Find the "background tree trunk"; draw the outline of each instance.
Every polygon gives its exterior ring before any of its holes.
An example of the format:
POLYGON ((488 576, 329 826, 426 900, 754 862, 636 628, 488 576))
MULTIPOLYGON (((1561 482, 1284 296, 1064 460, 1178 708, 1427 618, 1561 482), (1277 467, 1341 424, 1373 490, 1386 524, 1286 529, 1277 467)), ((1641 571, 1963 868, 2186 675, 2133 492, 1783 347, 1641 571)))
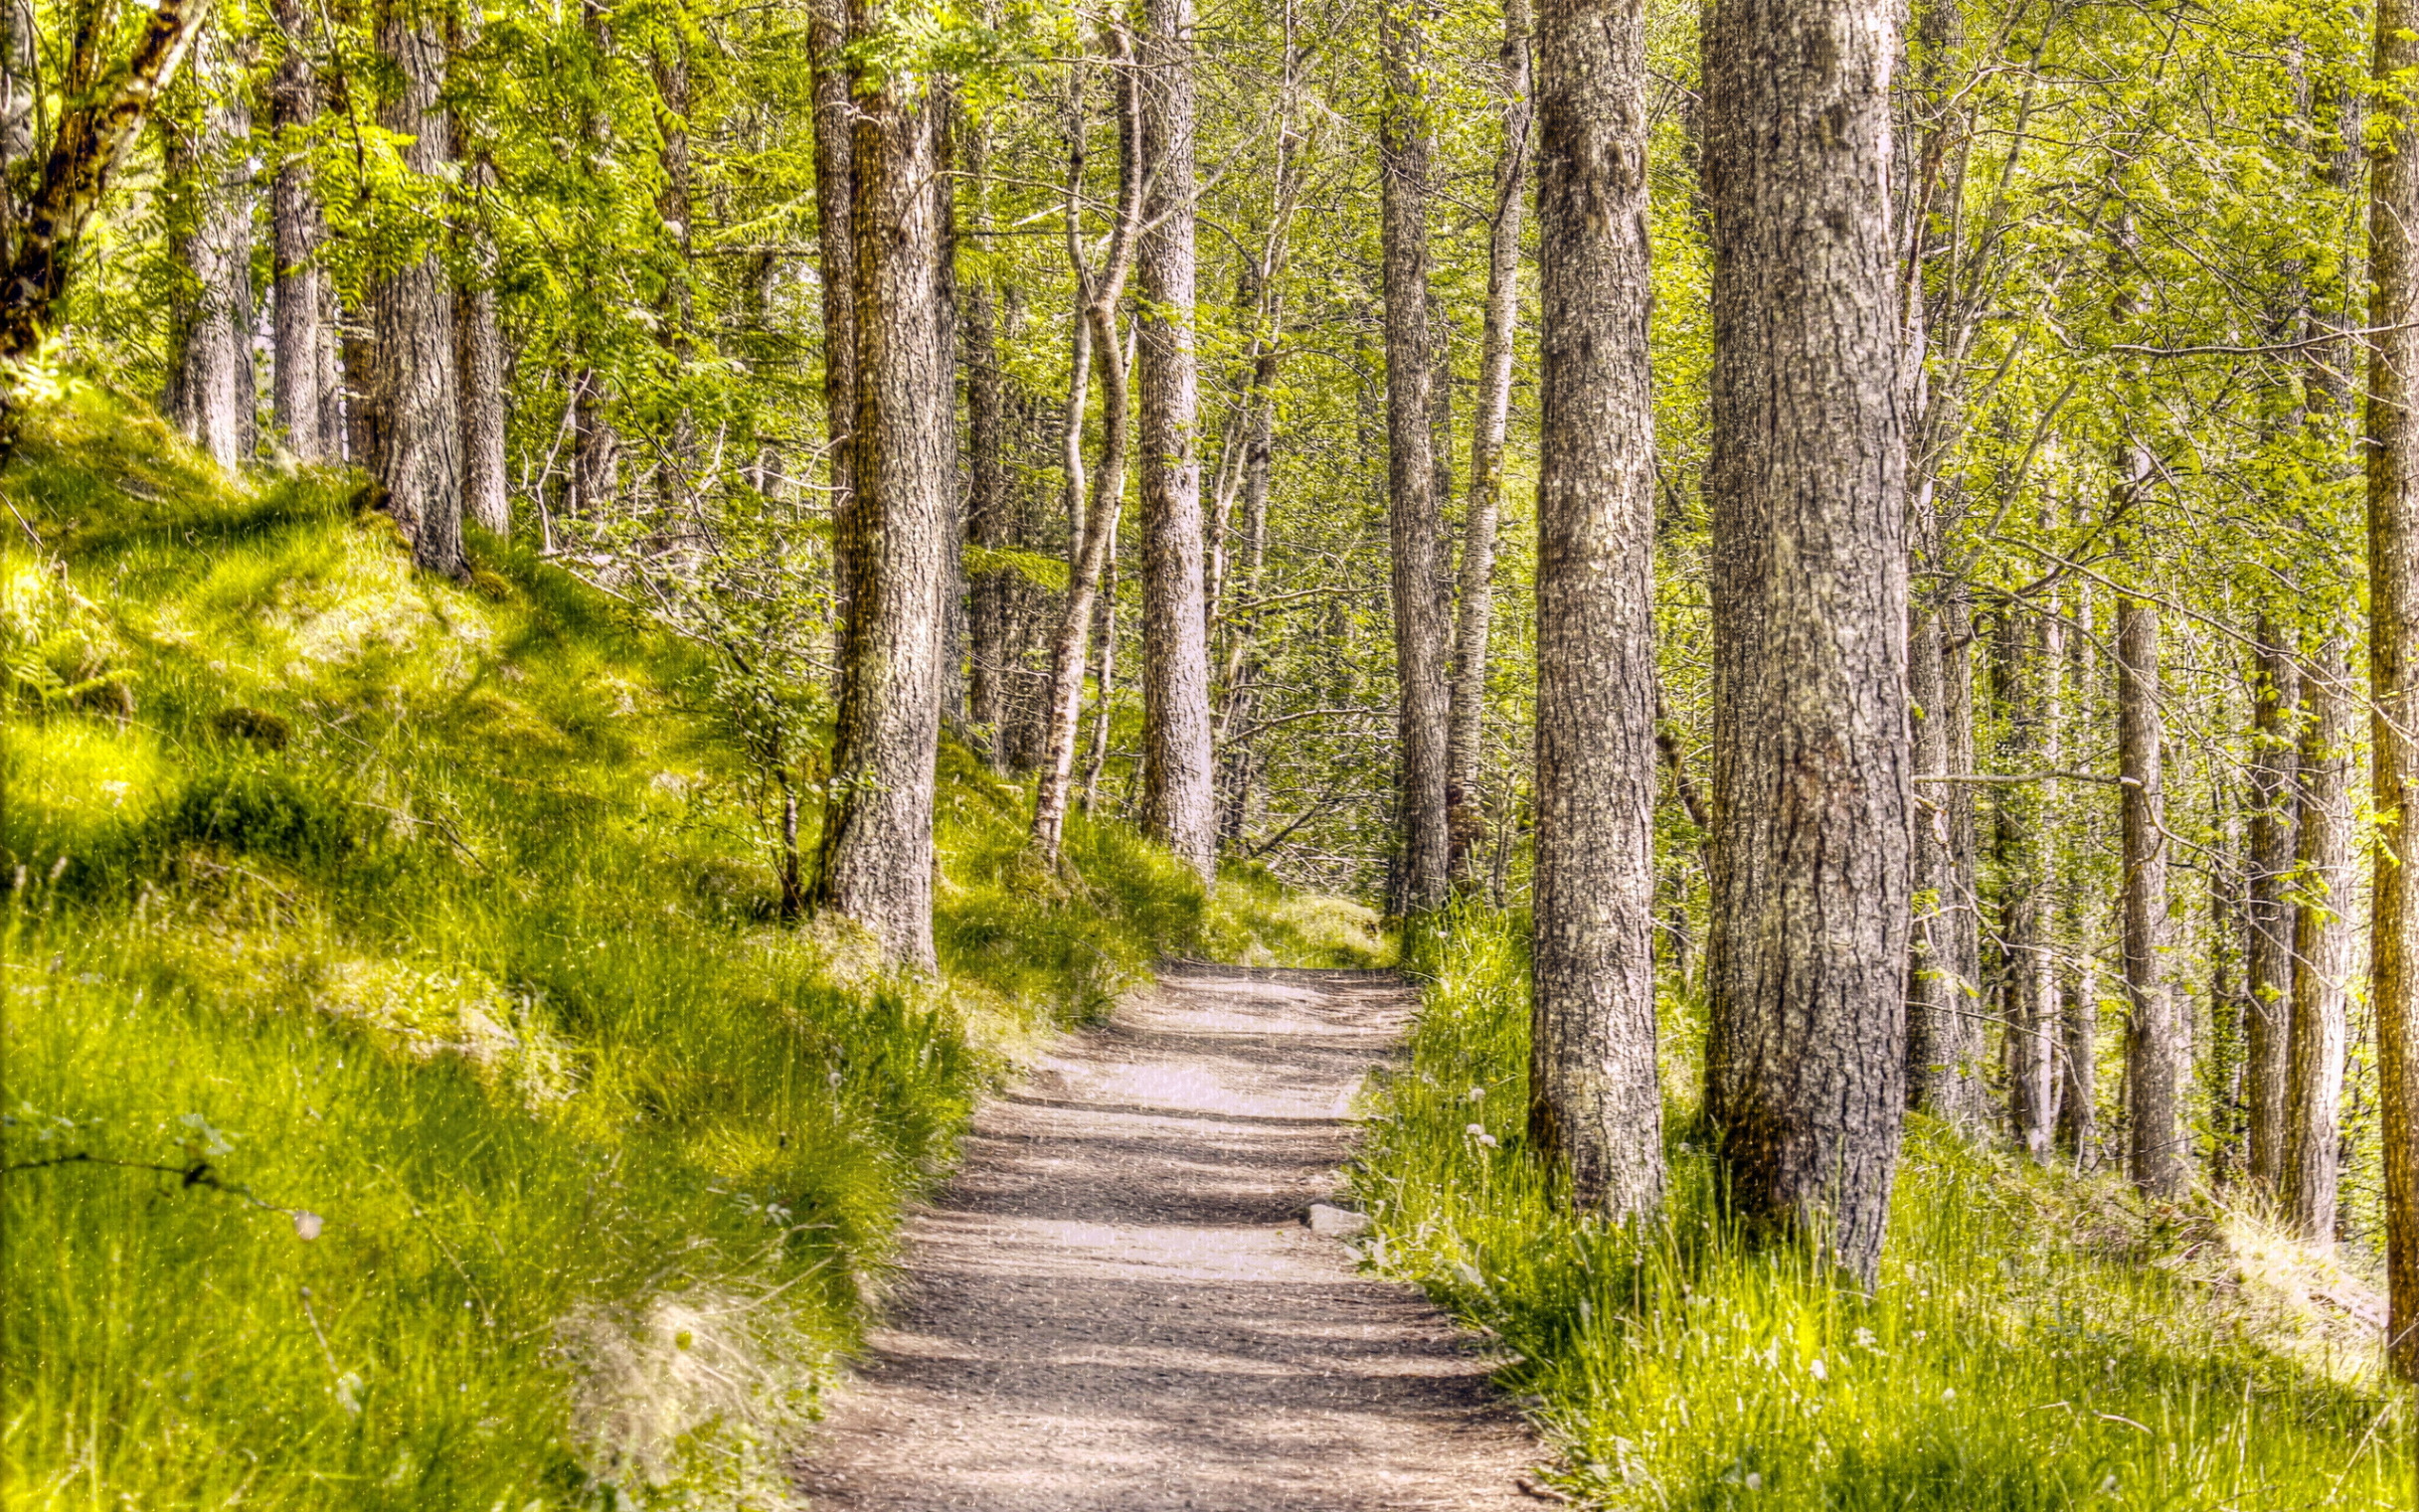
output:
POLYGON ((858 565, 853 551, 858 534, 851 528, 853 429, 856 415, 855 251, 851 108, 849 76, 843 54, 852 36, 848 0, 808 0, 808 31, 812 68, 813 121, 826 436, 825 461, 834 539, 834 595, 844 641, 858 565))
POLYGON ((254 194, 249 163, 252 127, 245 64, 224 25, 203 38, 193 81, 205 98, 195 133, 167 132, 166 174, 169 184, 169 255, 181 274, 170 318, 170 353, 164 411, 177 429, 228 469, 246 462, 254 450, 256 390, 251 348, 254 307, 252 271, 254 194))
MULTIPOLYGON (((1007 550, 1014 544, 1014 502, 1008 486, 1006 460, 1008 443, 994 296, 989 277, 960 279, 960 350, 966 418, 967 541, 989 553, 1007 550)), ((1015 574, 992 568, 968 574, 968 624, 971 727, 982 756, 995 766, 1007 765, 1006 728, 1010 695, 1011 657, 1008 632, 1015 574)), ((987 228, 984 129, 979 121, 964 120, 957 131, 964 198, 971 204, 977 233, 987 228)))
MULTIPOLYGON (((2371 164, 2369 233, 2371 341, 2366 422, 2373 810, 2378 815, 2372 890, 2371 998, 2376 1010, 2384 1148, 2389 1357, 2402 1380, 2419 1380, 2419 866, 2404 864, 2419 833, 2408 817, 2419 808, 2419 741, 2410 732, 2419 715, 2419 428, 2412 425, 2413 386, 2419 373, 2419 268, 2413 265, 2412 228, 2419 227, 2419 165, 2407 124, 2400 124, 2371 164)), ((2419 10, 2407 0, 2380 0, 2375 12, 2374 74, 2390 80, 2419 64, 2419 10)))
POLYGON ((1471 467, 1460 566, 1447 738, 1449 874, 1458 883, 1467 883, 1474 844, 1484 831, 1484 797, 1479 788, 1496 537, 1503 494, 1503 460, 1513 380, 1522 215, 1531 145, 1529 35, 1531 23, 1528 0, 1507 0, 1501 49, 1503 145, 1497 158, 1478 393, 1473 416, 1471 467))
MULTIPOLYGON (((930 970, 936 963, 932 931, 933 818, 940 712, 943 593, 957 541, 950 340, 941 284, 945 246, 938 83, 895 72, 870 90, 862 80, 852 98, 852 216, 855 238, 856 399, 848 548, 859 568, 850 603, 832 766, 815 895, 816 905, 867 927, 890 959, 930 970)), ((859 8, 850 18, 858 35, 870 35, 881 13, 859 8)))
POLYGON ((1194 321, 1195 296, 1193 10, 1191 0, 1142 0, 1141 133, 1146 163, 1144 215, 1136 261, 1138 445, 1141 538, 1144 828, 1212 883, 1216 864, 1216 825, 1210 726, 1204 544, 1198 449, 1198 383, 1194 321))
POLYGON ((1539 36, 1541 296, 1544 334, 1537 584, 1537 790, 1529 1125, 1534 1145, 1567 1172, 1573 1202, 1620 1218, 1660 1208, 1662 1168, 1652 950, 1655 699, 1653 562, 1655 486, 1646 323, 1650 301, 1642 14, 1625 0, 1543 0, 1539 36))
POLYGON ((2297 892, 2286 1131, 2280 1195, 2288 1224, 2307 1242, 2324 1249, 2333 1243, 2338 1182, 2339 1119, 2346 1044, 2346 985, 2352 964, 2349 775, 2351 763, 2351 711, 2346 642, 2340 633, 2328 637, 2303 683, 2305 710, 2301 736, 2297 892))
POLYGON ((1706 181, 1713 214, 1712 587, 1714 653, 1714 814, 1707 1109, 1730 1170, 1734 1203, 1752 1232, 1799 1231, 1869 1285, 1878 1261, 1905 1106, 1904 994, 1910 895, 1904 452, 1899 417, 1899 337, 1889 209, 1890 74, 1899 49, 1896 7, 1884 0, 1727 0, 1713 11, 1704 40, 1706 181))
POLYGON ((277 0, 272 8, 284 51, 267 88, 271 125, 277 137, 270 193, 273 318, 272 417, 294 458, 307 465, 334 459, 341 439, 327 424, 332 411, 323 392, 329 334, 323 327, 329 302, 318 252, 325 240, 324 220, 304 141, 320 110, 320 84, 311 57, 316 38, 303 0, 277 0))
MULTIPOLYGON (((1909 1103, 1913 1108, 1966 1126, 1981 1119, 1983 1041, 1967 947, 1970 889, 1957 857, 1972 824, 1971 790, 1955 780, 1933 780, 1916 787, 1913 814, 1914 886, 1922 898, 1911 924, 1906 1052, 1909 1103)), ((1908 655, 1913 760, 1919 774, 1948 779, 1958 774, 1956 717, 1950 696, 1943 606, 1938 601, 1922 601, 1913 613, 1908 655)))
POLYGON ((2293 712, 2301 700, 2299 660, 2279 642, 2278 629, 2263 616, 2257 629, 2262 648, 2255 674, 2247 897, 2244 910, 2247 934, 2247 1034, 2245 1082, 2250 1176, 2255 1187, 2273 1198, 2281 1192, 2293 1008, 2293 924, 2287 900, 2297 844, 2294 793, 2298 778, 2293 712))
MULTIPOLYGON (((2050 931, 2052 901, 2049 795, 2043 783, 2023 783, 2002 789, 1996 807, 2000 847, 2000 903, 2010 1123, 2018 1148, 2042 1165, 2051 1159, 2059 1082, 2057 1067, 2061 1020, 2050 931)), ((2050 622, 2018 603, 2005 610, 1999 620, 2000 702, 2006 725, 1998 756, 1998 769, 2019 774, 2058 765, 2051 724, 2050 680, 2058 674, 2056 648, 2048 643, 2050 622)))
POLYGON ((2118 603, 2118 710, 2122 806, 2124 964, 2129 1004, 2126 1089, 2130 1176, 2145 1194, 2168 1199, 2180 1195, 2189 1175, 2178 1108, 2182 1049, 2164 957, 2168 931, 2162 756, 2163 720, 2159 704, 2160 609, 2148 600, 2126 594, 2118 603))
MULTIPOLYGON (((377 283, 373 298, 376 339, 372 385, 382 432, 376 476, 386 506, 413 541, 414 561, 423 569, 460 578, 468 572, 462 552, 461 420, 456 386, 453 289, 433 247, 416 244, 377 283)), ((447 48, 440 23, 409 0, 386 0, 379 15, 378 46, 397 71, 397 89, 380 102, 379 121, 385 129, 412 138, 402 151, 404 166, 415 175, 434 177, 444 172, 452 154, 451 125, 441 101, 447 48)))
POLYGON ((1424 84, 1425 46, 1417 22, 1405 12, 1410 0, 1385 0, 1378 17, 1386 80, 1378 131, 1384 286, 1391 575, 1399 691, 1400 841, 1399 902, 1406 915, 1429 911, 1443 903, 1449 875, 1447 631, 1439 595, 1441 513, 1434 452, 1434 361, 1429 316, 1430 277, 1427 223, 1432 129, 1424 84))

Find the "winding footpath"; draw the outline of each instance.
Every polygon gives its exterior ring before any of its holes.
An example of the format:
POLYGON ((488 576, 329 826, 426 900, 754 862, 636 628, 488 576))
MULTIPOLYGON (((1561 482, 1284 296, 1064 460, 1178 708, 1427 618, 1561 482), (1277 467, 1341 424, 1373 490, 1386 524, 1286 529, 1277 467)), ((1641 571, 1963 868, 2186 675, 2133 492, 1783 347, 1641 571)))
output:
POLYGON ((957 1178, 909 1228, 908 1278, 860 1371, 793 1468, 811 1506, 861 1512, 1355 1512, 1403 1508, 1537 1509, 1519 1483, 1540 1449, 1484 1384, 1486 1365, 1416 1292, 1355 1271, 1348 1248, 1303 1226, 1306 1205, 1333 1193, 1348 1140, 1348 1107, 1368 1069, 1391 1054, 1412 1007, 1409 992, 1387 974, 1179 966, 1123 1005, 1105 1028, 1070 1038, 976 1119, 957 1178))

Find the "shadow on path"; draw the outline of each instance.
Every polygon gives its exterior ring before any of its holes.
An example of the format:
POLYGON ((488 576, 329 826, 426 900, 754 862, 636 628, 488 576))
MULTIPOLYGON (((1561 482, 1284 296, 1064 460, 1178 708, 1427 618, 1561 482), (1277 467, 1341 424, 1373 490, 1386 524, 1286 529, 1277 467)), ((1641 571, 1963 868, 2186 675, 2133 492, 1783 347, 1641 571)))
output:
POLYGON ((1354 1272, 1349 1251, 1301 1226, 1305 1205, 1332 1192, 1349 1134, 1350 1102, 1368 1069, 1391 1055, 1412 1003, 1390 973, 1244 970, 1184 964, 1164 969, 1157 989, 1128 1001, 1105 1029, 1067 1039, 1017 1089, 978 1113, 957 1179, 909 1228, 909 1282, 885 1328, 794 1471, 814 1506, 881 1512, 1347 1512, 1399 1508, 1538 1508, 1515 1484, 1537 1447, 1484 1384, 1485 1365, 1414 1291, 1354 1272))

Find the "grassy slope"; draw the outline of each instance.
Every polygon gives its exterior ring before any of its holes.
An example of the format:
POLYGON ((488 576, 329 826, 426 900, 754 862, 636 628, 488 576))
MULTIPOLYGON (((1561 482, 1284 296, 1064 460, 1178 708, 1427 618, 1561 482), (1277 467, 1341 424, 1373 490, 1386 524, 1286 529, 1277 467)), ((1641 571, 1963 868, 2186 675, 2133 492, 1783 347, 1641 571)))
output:
POLYGON ((476 591, 413 577, 386 522, 352 515, 344 479, 309 476, 231 485, 139 415, 84 390, 39 426, 6 489, 49 548, 13 536, 0 563, 0 647, 10 662, 0 848, 6 959, 0 1185, 0 1482, 10 1506, 531 1507, 778 1500, 774 1452, 857 1334, 902 1203, 945 1167, 972 1097, 1023 1038, 1098 1010, 1162 951, 1344 965, 1374 946, 1364 916, 1238 875, 1208 905, 1186 872, 1116 825, 1073 824, 1074 884, 1049 883, 1019 858, 1026 793, 946 753, 937 926, 948 980, 920 985, 876 976, 845 938, 764 923, 775 889, 743 765, 700 702, 701 662, 544 563, 484 541, 476 591))
MULTIPOLYGON (((2309 1297, 2314 1288, 2354 1295, 2342 1276, 2207 1207, 2143 1209, 2113 1180, 2053 1176, 1978 1150, 1923 1122, 1910 1132, 1879 1288, 1870 1300, 1829 1286, 1794 1257, 1746 1257, 1721 1237, 1706 1156, 1690 1147, 1687 1106, 1671 1107, 1674 1225, 1639 1244, 1557 1213, 1520 1150, 1528 1038, 1525 946, 1517 919, 1474 915, 1440 949, 1409 1066, 1386 1087, 1356 1181, 1378 1225, 1381 1263, 1499 1338, 1518 1358, 1505 1375, 1570 1457, 1565 1485, 1592 1505, 1646 1509, 2226 1509, 2406 1507, 2411 1476, 2406 1420, 2379 1382, 2376 1339, 2309 1297)), ((1666 1087, 1694 1086, 1686 1019, 1667 1027, 1666 1087)))

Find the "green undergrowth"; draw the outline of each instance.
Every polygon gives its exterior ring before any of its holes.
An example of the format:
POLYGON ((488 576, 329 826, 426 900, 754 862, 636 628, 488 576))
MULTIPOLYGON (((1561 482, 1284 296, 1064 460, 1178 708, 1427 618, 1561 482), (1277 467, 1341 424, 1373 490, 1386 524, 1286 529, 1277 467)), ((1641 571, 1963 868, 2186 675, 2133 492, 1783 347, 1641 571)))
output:
MULTIPOLYGON (((1576 1221, 1558 1208, 1522 1146, 1528 1047, 1525 924, 1517 916, 1471 913, 1419 953, 1430 980, 1408 1063, 1379 1088, 1355 1184, 1377 1227, 1368 1254, 1497 1340, 1510 1357, 1501 1374, 1563 1455, 1559 1484, 1585 1504, 1622 1509, 1937 1509, 1941 1510, 2402 1508, 2411 1484, 2407 1418, 2381 1383, 2377 1335, 2331 1303, 2353 1297, 2350 1278, 2213 1206, 2144 1207, 2114 1181, 2045 1173, 1919 1119, 1909 1133, 1879 1284, 1869 1298, 1812 1269, 1801 1253, 1750 1255, 1726 1231, 1709 1162, 1684 1099, 1669 1108, 1669 1225, 1632 1232, 1576 1221)), ((1692 1015, 1666 1003, 1665 1086, 1694 1087, 1692 1015)))
POLYGON ((778 1449, 814 1407, 880 1294, 900 1207, 945 1170, 972 1099, 1039 1033, 1099 1014, 1162 954, 1308 964, 1363 964, 1379 946, 1368 914, 1238 872, 1209 901, 1186 870, 1116 823, 1072 822, 1067 878, 1037 871, 1021 846, 1030 793, 946 751, 938 821, 940 981, 886 976, 846 933, 778 924, 763 793, 711 707, 702 657, 526 551, 480 539, 468 587, 415 577, 388 523, 356 511, 359 480, 332 474, 223 478, 133 408, 85 389, 38 422, 8 479, 0 609, 8 698, 0 839, 6 952, 0 1141, 0 1488, 9 1507, 522 1508, 785 1504, 778 1449))

